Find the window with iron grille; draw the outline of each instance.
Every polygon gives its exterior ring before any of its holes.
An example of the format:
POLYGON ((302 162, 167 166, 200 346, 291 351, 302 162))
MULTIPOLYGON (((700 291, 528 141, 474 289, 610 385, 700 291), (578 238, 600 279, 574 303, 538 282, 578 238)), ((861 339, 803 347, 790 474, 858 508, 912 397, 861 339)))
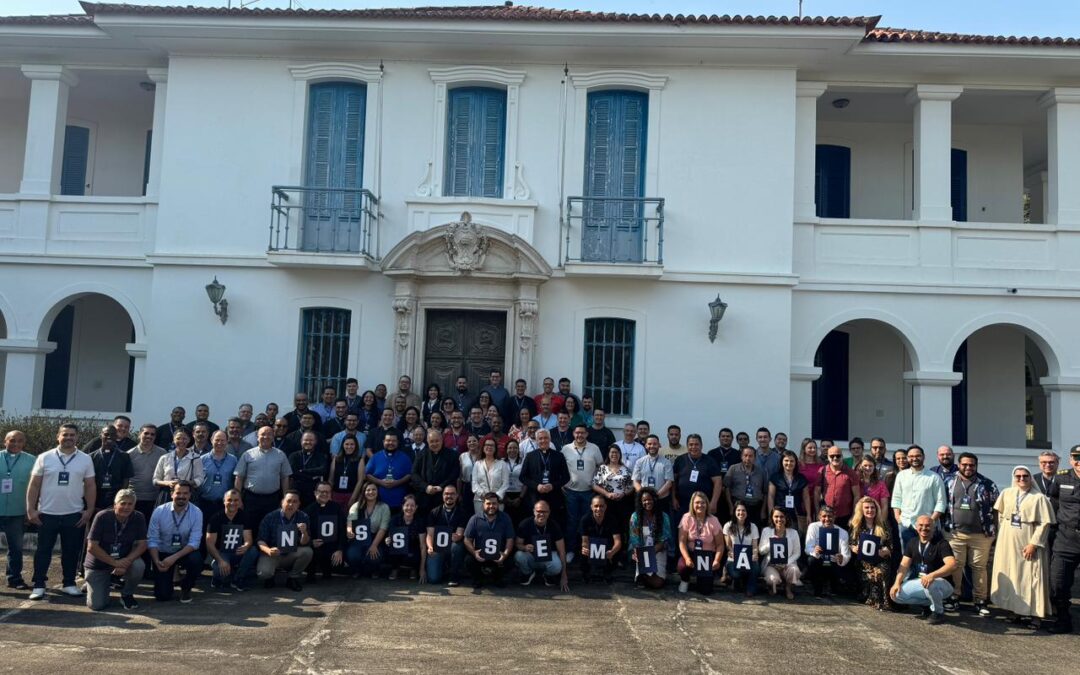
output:
POLYGON ((348 365, 351 311, 337 308, 310 308, 302 310, 300 354, 297 391, 306 392, 312 401, 318 401, 324 386, 334 386, 339 392, 343 392, 348 365))
POLYGON ((613 415, 630 415, 632 411, 634 350, 635 346, 635 321, 613 318, 595 318, 585 320, 583 393, 593 398, 595 407, 613 415))

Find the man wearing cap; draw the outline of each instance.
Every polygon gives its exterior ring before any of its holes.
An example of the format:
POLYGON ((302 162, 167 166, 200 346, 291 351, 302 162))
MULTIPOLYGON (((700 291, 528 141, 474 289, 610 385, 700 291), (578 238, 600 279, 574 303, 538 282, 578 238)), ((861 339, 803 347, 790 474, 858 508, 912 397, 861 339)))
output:
POLYGON ((1053 633, 1072 633, 1073 625, 1070 610, 1070 597, 1077 567, 1080 566, 1080 445, 1074 445, 1069 453, 1072 470, 1064 475, 1058 475, 1056 485, 1058 501, 1057 514, 1058 531, 1054 544, 1050 573, 1051 589, 1051 601, 1056 612, 1056 621, 1047 628, 1053 633))

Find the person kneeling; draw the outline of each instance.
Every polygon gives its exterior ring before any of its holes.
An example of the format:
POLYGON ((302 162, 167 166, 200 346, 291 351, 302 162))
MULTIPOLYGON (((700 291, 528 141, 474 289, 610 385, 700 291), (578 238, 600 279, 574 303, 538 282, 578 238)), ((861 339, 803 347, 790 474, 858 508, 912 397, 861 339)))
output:
POLYGON ((636 511, 631 515, 629 526, 629 542, 632 560, 635 564, 636 581, 647 588, 658 589, 664 586, 666 578, 667 551, 672 548, 672 536, 670 519, 667 513, 660 512, 657 507, 659 499, 654 488, 644 487, 638 494, 636 511))
POLYGON ((890 595, 896 604, 920 606, 924 607, 920 618, 927 618, 930 624, 941 624, 944 620, 944 602, 954 591, 952 584, 948 580, 957 565, 950 544, 935 532, 934 521, 927 515, 917 517, 915 528, 919 538, 908 541, 894 584, 890 590, 890 595))
POLYGON ((241 493, 233 488, 224 493, 224 509, 211 517, 208 524, 206 536, 206 550, 211 559, 212 578, 211 588, 221 589, 230 584, 234 591, 243 592, 250 580, 251 573, 257 562, 259 551, 253 544, 253 532, 241 505, 241 493))
POLYGON ((416 580, 419 574, 421 583, 426 582, 426 571, 421 563, 421 546, 424 546, 426 554, 426 529, 423 522, 417 516, 417 503, 414 496, 406 495, 403 500, 401 513, 392 516, 387 538, 387 563, 389 568, 388 579, 392 580, 397 579, 399 570, 406 570, 411 580, 416 580))
MULTIPOLYGON (((681 518, 679 525, 679 551, 681 555, 677 567, 680 578, 679 593, 688 592, 691 574, 695 576, 697 583, 697 590, 704 594, 712 594, 715 574, 720 568, 725 550, 725 539, 723 531, 717 517, 708 514, 709 500, 703 492, 698 491, 691 494, 689 511, 681 518)), ((740 504, 736 508, 737 513, 741 507, 744 520, 746 516, 745 505, 740 504)))
POLYGON ((135 511, 136 495, 133 489, 124 489, 116 493, 113 510, 103 510, 96 515, 90 527, 87 554, 83 564, 86 570, 86 603, 88 608, 95 611, 103 610, 108 605, 110 584, 114 578, 122 580, 121 600, 125 609, 138 609, 138 604, 134 597, 134 592, 144 573, 145 566, 141 558, 147 547, 146 521, 143 515, 135 511))
POLYGON ((515 543, 517 551, 514 556, 514 561, 523 579, 521 585, 530 586, 538 572, 542 575, 546 586, 553 586, 558 575, 560 588, 564 592, 569 591, 565 559, 566 555, 565 543, 562 531, 558 524, 550 519, 550 505, 544 500, 538 500, 533 509, 533 517, 522 520, 518 527, 518 535, 515 543))
POLYGON ((617 558, 623 547, 622 535, 613 519, 607 517, 607 503, 604 497, 596 494, 591 501, 591 513, 582 517, 579 524, 580 540, 581 538, 582 571, 584 583, 590 583, 593 578, 601 577, 605 583, 612 583, 617 558))
POLYGON ((199 551, 202 537, 202 514, 199 508, 190 502, 193 484, 187 481, 177 481, 171 491, 172 500, 159 506, 153 511, 148 530, 148 548, 154 571, 154 595, 157 600, 163 601, 172 600, 175 570, 180 566, 184 570, 180 599, 181 603, 191 603, 192 591, 201 573, 203 561, 199 551), (160 557, 162 553, 167 553, 165 558, 160 557))
POLYGON ((472 516, 465 529, 464 545, 468 554, 467 567, 472 578, 474 587, 478 588, 487 581, 492 581, 500 587, 504 585, 503 577, 507 561, 510 557, 514 546, 514 532, 513 525, 508 515, 499 510, 499 496, 493 492, 488 492, 483 497, 482 505, 483 513, 472 516))
POLYGON ((302 591, 300 579, 313 558, 313 551, 310 545, 309 520, 307 514, 299 510, 300 496, 298 492, 290 489, 283 497, 280 509, 271 512, 264 517, 260 525, 257 544, 261 554, 257 563, 257 575, 267 588, 272 588, 277 570, 283 568, 288 570, 287 588, 296 591, 302 591))
POLYGON ((838 591, 843 573, 842 568, 849 562, 851 554, 847 532, 835 526, 835 513, 831 507, 823 506, 819 511, 819 521, 809 525, 807 530, 805 548, 808 564, 807 573, 810 578, 815 597, 822 597, 826 582, 834 593, 838 591))

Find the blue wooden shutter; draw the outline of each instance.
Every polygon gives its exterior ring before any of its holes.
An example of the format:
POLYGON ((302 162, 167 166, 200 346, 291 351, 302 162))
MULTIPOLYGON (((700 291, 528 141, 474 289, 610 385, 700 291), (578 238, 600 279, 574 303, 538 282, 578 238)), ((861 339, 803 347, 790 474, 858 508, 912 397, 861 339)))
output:
MULTIPOLYGON (((357 190, 363 187, 363 164, 366 105, 366 85, 349 82, 331 82, 312 85, 309 92, 309 104, 307 142, 308 153, 304 187, 313 188, 339 188, 357 190)), ((362 200, 356 192, 320 192, 316 190, 307 194, 301 246, 302 250, 355 251, 359 249, 362 200)))
POLYGON ((145 142, 144 161, 143 184, 142 194, 146 196, 146 188, 148 183, 151 158, 152 136, 152 130, 147 130, 145 142))
POLYGON ((967 151, 954 148, 951 151, 951 195, 952 219, 957 222, 967 222, 967 171, 968 163, 967 151))
POLYGON ((816 216, 827 218, 850 218, 850 178, 851 152, 849 147, 823 144, 816 146, 815 185, 816 216))
POLYGON ((85 194, 88 159, 90 130, 84 127, 68 125, 65 129, 65 137, 62 157, 61 180, 61 195, 73 195, 80 196, 85 194))
POLYGON ((504 90, 476 87, 451 89, 448 96, 447 133, 444 179, 444 192, 447 196, 502 197, 503 185, 506 111, 506 94, 504 90))

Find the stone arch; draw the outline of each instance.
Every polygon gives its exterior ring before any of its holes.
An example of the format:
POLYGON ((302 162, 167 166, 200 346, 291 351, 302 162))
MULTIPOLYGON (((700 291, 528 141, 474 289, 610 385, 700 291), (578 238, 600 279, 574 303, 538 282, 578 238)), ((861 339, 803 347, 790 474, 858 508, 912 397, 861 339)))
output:
POLYGON ((1060 354, 1065 353, 1051 330, 1046 326, 1028 316, 1004 312, 984 315, 970 321, 956 330, 947 344, 943 354, 943 363, 950 363, 960 346, 970 337, 981 329, 996 325, 1007 325, 1016 328, 1032 340, 1039 348, 1047 364, 1049 376, 1053 377, 1061 375, 1060 354))
POLYGON ((118 289, 107 284, 88 281, 70 285, 56 291, 43 302, 35 318, 30 321, 29 326, 37 325, 37 340, 46 340, 52 322, 67 304, 79 298, 94 294, 105 296, 120 305, 126 312, 133 325, 136 343, 146 343, 146 325, 141 312, 135 302, 129 296, 118 289))
POLYGON ((865 307, 851 309, 831 315, 817 324, 807 335, 800 349, 796 354, 795 365, 812 365, 818 347, 828 334, 841 325, 855 321, 868 320, 884 324, 892 330, 907 349, 913 370, 920 370, 920 365, 927 362, 925 348, 914 327, 899 316, 876 308, 865 307))

